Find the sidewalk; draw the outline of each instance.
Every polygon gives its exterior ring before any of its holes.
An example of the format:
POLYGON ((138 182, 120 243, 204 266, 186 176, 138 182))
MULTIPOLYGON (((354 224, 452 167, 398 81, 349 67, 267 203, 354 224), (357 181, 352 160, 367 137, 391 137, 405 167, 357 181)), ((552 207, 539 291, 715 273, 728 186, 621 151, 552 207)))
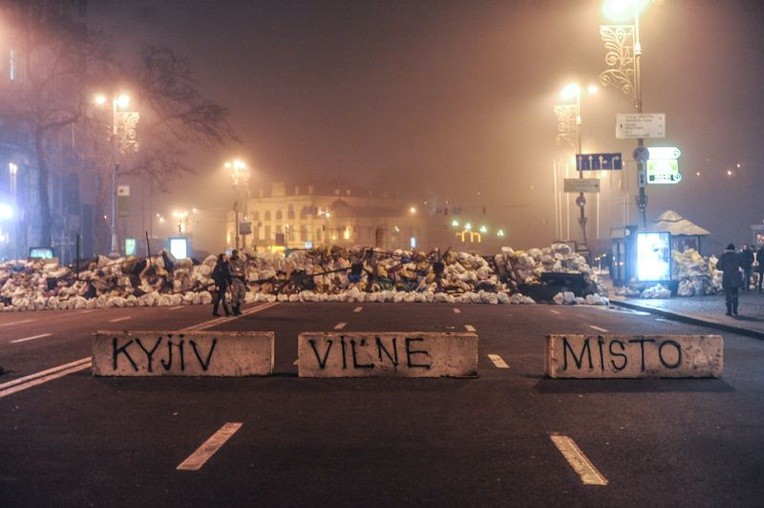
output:
POLYGON ((628 308, 645 311, 680 321, 707 326, 721 330, 754 337, 764 339, 764 294, 759 294, 755 291, 740 294, 738 312, 739 316, 726 316, 725 298, 723 294, 697 297, 674 297, 667 299, 651 299, 631 298, 620 296, 609 296, 611 304, 628 308))

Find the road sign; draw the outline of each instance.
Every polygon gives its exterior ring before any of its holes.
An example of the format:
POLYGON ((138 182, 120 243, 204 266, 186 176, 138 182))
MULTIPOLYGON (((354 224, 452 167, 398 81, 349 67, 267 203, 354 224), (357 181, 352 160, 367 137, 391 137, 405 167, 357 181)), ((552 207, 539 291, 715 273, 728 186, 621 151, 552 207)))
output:
POLYGON ((649 159, 649 149, 644 146, 639 146, 634 149, 633 156, 635 161, 643 163, 649 159))
POLYGON ((616 139, 665 138, 665 113, 631 113, 629 114, 617 114, 616 129, 616 139))
POLYGON ((596 178, 566 178, 564 181, 564 192, 569 193, 600 193, 600 180, 596 178))
POLYGON ((660 160, 651 160, 647 161, 647 184, 675 184, 680 182, 682 178, 681 174, 679 173, 678 160, 658 159, 660 160))
POLYGON ((594 154, 580 154, 576 155, 576 165, 578 171, 593 170, 622 170, 622 157, 621 153, 596 153, 594 154))
POLYGON ((649 159, 654 160, 674 160, 678 159, 681 155, 681 150, 677 147, 648 147, 649 159))

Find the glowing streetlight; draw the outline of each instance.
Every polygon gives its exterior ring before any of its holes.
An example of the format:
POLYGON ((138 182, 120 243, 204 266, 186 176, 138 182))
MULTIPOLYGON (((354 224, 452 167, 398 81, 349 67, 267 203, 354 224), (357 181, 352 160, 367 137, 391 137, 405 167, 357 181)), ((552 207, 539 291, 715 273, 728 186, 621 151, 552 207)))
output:
MULTIPOLYGON (((239 220, 239 206, 241 186, 247 187, 250 176, 249 168, 245 162, 238 158, 231 161, 226 161, 223 166, 231 172, 231 176, 233 183, 235 198, 234 204, 235 224, 235 247, 238 251, 240 247, 241 234, 239 220)), ((246 200, 245 202, 245 215, 246 213, 246 200)))
MULTIPOLYGON (((119 164, 117 160, 118 156, 118 137, 119 133, 118 110, 127 108, 131 98, 125 94, 114 95, 112 99, 111 145, 113 162, 112 166, 111 189, 111 218, 110 222, 111 244, 111 256, 115 257, 119 256, 119 249, 116 228, 116 174, 118 170, 119 164)), ((105 95, 99 94, 94 97, 95 104, 99 106, 103 106, 109 101, 105 95)))
MULTIPOLYGON (((582 88, 576 83, 570 83, 563 88, 560 93, 561 99, 574 101, 575 105, 576 144, 576 151, 579 156, 582 154, 582 125, 581 104, 582 88)), ((586 229, 587 219, 585 213, 586 198, 582 191, 577 198, 576 203, 580 210, 578 220, 581 230, 581 240, 579 250, 584 252, 588 251, 586 229)), ((597 93, 598 89, 595 85, 588 85, 586 88, 587 93, 592 94, 597 93)), ((579 170, 579 178, 584 179, 583 170, 579 170)))
MULTIPOLYGON (((642 112, 641 67, 642 46, 640 41, 639 22, 640 12, 649 4, 651 0, 605 0, 602 10, 606 17, 616 22, 620 22, 632 19, 634 25, 601 25, 600 30, 600 35, 607 51, 605 58, 606 63, 609 68, 600 74, 600 83, 604 86, 616 86, 624 93, 632 96, 637 114, 642 112)), ((646 182, 646 159, 642 156, 636 157, 638 175, 639 193, 635 201, 640 212, 642 228, 646 228, 646 214, 647 198, 645 190, 646 182)), ((644 139, 640 137, 637 141, 637 151, 641 153, 644 149, 644 139)))

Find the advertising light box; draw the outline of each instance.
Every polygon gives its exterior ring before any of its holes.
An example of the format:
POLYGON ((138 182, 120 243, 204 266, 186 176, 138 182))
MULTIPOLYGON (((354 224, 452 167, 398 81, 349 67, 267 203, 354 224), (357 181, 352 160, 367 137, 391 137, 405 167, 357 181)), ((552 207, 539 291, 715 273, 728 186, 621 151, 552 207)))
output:
POLYGON ((188 258, 188 238, 175 237, 169 239, 170 248, 170 252, 175 259, 184 259, 188 258))
POLYGON ((637 280, 641 282, 658 282, 669 281, 671 278, 671 262, 670 233, 666 232, 637 232, 637 280))

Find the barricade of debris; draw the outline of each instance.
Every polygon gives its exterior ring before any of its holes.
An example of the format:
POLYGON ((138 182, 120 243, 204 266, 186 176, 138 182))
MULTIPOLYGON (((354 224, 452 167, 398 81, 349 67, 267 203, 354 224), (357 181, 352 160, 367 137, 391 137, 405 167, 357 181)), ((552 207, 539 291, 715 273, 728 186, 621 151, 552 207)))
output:
MULTIPOLYGON (((374 248, 330 246, 284 253, 240 253, 247 263, 247 303, 270 301, 310 302, 331 301, 358 302, 413 302, 523 304, 535 303, 535 299, 526 293, 543 287, 547 294, 535 292, 551 303, 608 305, 607 292, 583 257, 577 254, 566 244, 554 244, 548 248, 523 251, 506 248, 494 256, 485 257, 465 252, 439 251, 384 251, 374 248), (572 277, 583 282, 579 288, 557 287, 544 280, 550 277, 572 277)), ((131 257, 114 259, 101 256, 75 266, 65 267, 37 260, 11 261, 0 264, 0 310, 79 309, 109 307, 171 306, 211 303, 214 284, 210 276, 217 257, 211 255, 202 261, 174 259, 167 251, 148 258, 131 257)))
MULTIPOLYGON (((716 269, 717 258, 714 256, 704 257, 694 249, 688 249, 683 252, 672 250, 672 285, 675 286, 676 296, 687 297, 718 294, 723 291, 721 283, 723 273, 716 269)), ((616 294, 647 299, 663 299, 672 297, 672 291, 667 285, 659 283, 646 288, 623 287, 616 290, 616 294)))

